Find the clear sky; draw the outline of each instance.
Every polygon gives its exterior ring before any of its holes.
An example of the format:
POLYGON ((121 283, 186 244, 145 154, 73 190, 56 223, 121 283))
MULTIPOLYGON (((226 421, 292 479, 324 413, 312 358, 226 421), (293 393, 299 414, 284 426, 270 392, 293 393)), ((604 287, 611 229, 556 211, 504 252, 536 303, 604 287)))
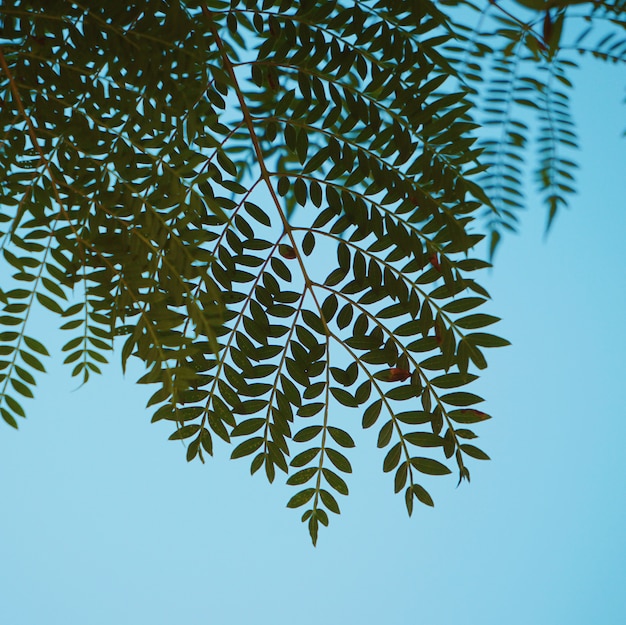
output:
POLYGON ((249 476, 248 461, 230 461, 224 446, 206 465, 186 463, 181 443, 167 441, 168 427, 149 423, 148 390, 134 385, 138 370, 123 379, 116 360, 101 378, 78 390, 58 357, 40 379, 37 400, 28 404, 28 418, 17 433, 5 426, 0 433, 0 623, 10 625, 150 625, 367 623, 445 625, 621 625, 626 622, 626 407, 624 374, 626 289, 626 147, 622 68, 589 62, 578 76, 575 111, 582 140, 580 190, 569 211, 558 217, 546 241, 543 236, 545 213, 538 204, 526 215, 520 235, 504 240, 493 271, 481 279, 493 296, 492 312, 504 318, 497 332, 512 341, 513 347, 488 352, 490 367, 476 386, 494 419, 478 427, 480 445, 494 460, 472 464, 472 483, 455 488, 455 478, 434 478, 428 484, 437 504, 433 510, 419 505, 411 519, 381 468, 383 453, 376 449, 373 433, 355 454, 350 497, 342 500, 343 513, 321 532, 318 547, 313 548, 298 513, 284 508, 292 489, 249 476))

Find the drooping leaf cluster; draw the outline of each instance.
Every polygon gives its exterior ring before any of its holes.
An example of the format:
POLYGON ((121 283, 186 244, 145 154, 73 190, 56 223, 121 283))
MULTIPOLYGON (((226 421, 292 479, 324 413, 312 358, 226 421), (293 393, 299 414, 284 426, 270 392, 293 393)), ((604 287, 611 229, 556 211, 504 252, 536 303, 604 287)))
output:
MULTIPOLYGON (((487 459, 469 426, 490 417, 475 407, 483 400, 466 388, 486 365, 483 349, 508 344, 486 329, 499 319, 482 311, 488 295, 472 275, 488 265, 471 251, 482 238, 476 225, 482 206, 497 207, 515 176, 507 156, 499 165, 498 145, 486 143, 486 161, 476 141, 475 104, 466 90, 474 65, 463 66, 447 53, 459 39, 437 3, 400 0, 325 2, 280 0, 89 3, 14 0, 0 6, 0 216, 6 276, 2 283, 0 414, 13 427, 24 414, 20 397, 30 397, 47 350, 32 324, 31 311, 38 305, 57 315, 69 337, 64 346, 65 361, 83 381, 99 371, 119 336, 123 366, 132 355, 144 362, 154 421, 170 421, 173 439, 185 441, 188 460, 211 455, 218 439, 233 445, 232 458, 245 457, 272 482, 279 470, 296 489, 287 506, 301 509, 313 541, 331 513, 340 513, 338 495, 347 495, 351 448, 359 428, 375 428, 387 471, 411 514, 415 500, 433 505, 423 480, 456 470, 459 480, 469 479, 468 459, 487 459)), ((563 165, 548 156, 548 187, 563 165)), ((500 63, 511 55, 480 48, 500 63)))
POLYGON ((531 172, 547 209, 548 228, 560 208, 566 207, 575 187, 577 133, 570 107, 574 73, 580 56, 592 56, 599 60, 622 65, 626 62, 626 1, 583 2, 576 0, 461 1, 449 0, 442 3, 449 7, 450 23, 456 35, 454 42, 447 49, 447 55, 459 73, 474 105, 473 114, 483 129, 478 144, 484 151, 482 162, 489 166, 477 180, 489 198, 488 225, 491 236, 491 252, 495 250, 504 229, 516 231, 520 213, 527 205, 526 176, 531 172), (528 159, 529 152, 534 152, 534 158, 528 159))

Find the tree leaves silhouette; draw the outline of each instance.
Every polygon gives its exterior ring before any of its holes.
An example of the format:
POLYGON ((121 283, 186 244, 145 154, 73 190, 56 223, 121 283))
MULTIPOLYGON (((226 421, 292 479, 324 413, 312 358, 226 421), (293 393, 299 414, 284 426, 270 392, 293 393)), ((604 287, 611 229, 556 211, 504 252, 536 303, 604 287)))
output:
MULTIPOLYGON (((355 414, 364 428, 378 428, 378 446, 387 451, 383 464, 411 515, 415 500, 433 506, 423 480, 456 470, 459 481, 470 479, 468 460, 489 458, 470 441, 477 437, 468 427, 490 417, 475 408, 483 399, 465 389, 487 365, 482 351, 508 343, 485 330, 499 319, 481 310, 489 296, 472 275, 490 265, 473 254, 482 238, 482 214, 488 208, 493 248, 502 225, 512 227, 520 202, 521 169, 515 164, 527 139, 509 107, 486 110, 504 128, 501 141, 478 139, 481 91, 469 84, 487 85, 486 103, 499 102, 500 83, 485 81, 475 58, 491 60, 507 75, 506 102, 530 106, 517 92, 534 90, 541 96, 548 127, 539 170, 552 218, 567 191, 571 166, 552 149, 570 140, 564 99, 546 83, 519 77, 511 65, 547 62, 552 76, 564 83, 567 63, 556 60, 560 43, 540 45, 533 26, 500 15, 494 36, 509 42, 502 48, 489 45, 441 11, 472 3, 245 1, 104 3, 98 7, 69 2, 13 1, 0 7, 1 33, 0 186, 2 253, 11 277, 4 280, 0 337, 2 418, 13 427, 25 414, 20 397, 30 397, 48 349, 34 333, 31 311, 40 306, 61 318, 61 328, 71 336, 62 348, 73 375, 85 382, 105 364, 118 336, 123 367, 132 355, 144 363, 146 371, 138 382, 155 387, 148 403, 154 419, 172 422, 172 439, 185 441, 188 461, 212 454, 216 438, 233 445, 232 458, 251 457, 252 474, 262 469, 271 483, 279 470, 296 489, 287 506, 301 508, 314 544, 321 526, 341 510, 337 495, 347 495, 355 414)), ((623 58, 623 44, 605 53, 623 58)))

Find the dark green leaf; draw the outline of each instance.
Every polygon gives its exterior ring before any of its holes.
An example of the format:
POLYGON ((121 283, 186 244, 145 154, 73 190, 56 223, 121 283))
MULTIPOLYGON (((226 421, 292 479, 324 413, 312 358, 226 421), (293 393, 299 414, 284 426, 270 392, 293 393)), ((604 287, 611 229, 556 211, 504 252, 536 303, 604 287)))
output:
POLYGON ((469 406, 484 401, 482 398, 474 394, 466 392, 454 392, 441 396, 441 400, 446 403, 450 405, 459 406, 469 406))
POLYGON ((323 504, 332 512, 336 514, 340 514, 340 509, 338 504, 335 498, 332 494, 322 488, 320 491, 320 496, 323 504))
POLYGON ((324 477, 330 486, 335 490, 341 494, 347 496, 349 493, 349 491, 346 483, 339 475, 327 468, 323 468, 322 470, 324 477))
POLYGON ((389 444, 393 431, 393 421, 389 421, 380 429, 377 445, 380 448, 382 448, 389 444))
POLYGON ((302 452, 293 458, 290 464, 295 467, 299 467, 304 466, 307 464, 317 456, 321 450, 319 446, 302 452))
POLYGON ((445 475, 451 473, 450 469, 445 465, 433 459, 416 457, 411 459, 411 464, 420 472, 431 475, 445 475))
POLYGON ((316 437, 322 430, 322 426, 310 426, 304 428, 298 432, 296 434, 292 439, 296 442, 305 442, 310 440, 316 437))
POLYGON ((307 232, 304 237, 302 243, 302 248, 305 255, 308 256, 311 254, 315 246, 315 240, 314 236, 311 232, 307 232))
POLYGON ((401 457, 402 451, 402 444, 399 442, 394 445, 389 451, 386 456, 383 462, 383 472, 389 472, 395 469, 399 462, 401 457))
POLYGON ((396 419, 404 423, 409 424, 421 424, 431 422, 432 416, 429 412, 421 411, 409 411, 396 414, 396 419))
POLYGON ((32 392, 29 387, 22 382, 16 379, 12 378, 10 380, 11 384, 16 391, 20 394, 24 396, 29 398, 33 398, 34 396, 32 392))
POLYGON ((328 431, 330 435, 336 443, 345 448, 350 448, 356 446, 351 436, 346 432, 338 428, 332 426, 328 426, 328 431))
POLYGON ((318 467, 309 468, 303 469, 294 474, 288 478, 287 483, 289 485, 299 485, 303 484, 307 482, 311 479, 318 473, 319 469, 318 467))
POLYGON ((313 416, 317 414, 322 410, 323 410, 326 404, 321 402, 317 402, 313 403, 305 404, 297 410, 297 415, 304 417, 309 417, 313 416))
POLYGON ((57 302, 48 296, 37 292, 36 296, 38 301, 46 308, 55 313, 60 314, 64 313, 62 309, 57 302))
POLYGON ((259 418, 254 418, 242 422, 237 425, 231 432, 231 436, 237 436, 248 435, 256 432, 266 423, 265 419, 259 418))
POLYGON ((474 333, 465 336, 466 340, 477 346, 490 348, 497 347, 502 347, 510 345, 510 342, 505 339, 490 334, 482 333, 474 333))
POLYGON ((182 427, 178 429, 170 435, 169 440, 176 440, 188 438, 194 435, 199 431, 200 427, 198 424, 191 424, 182 427))
POLYGON ((481 305, 487 301, 483 298, 473 297, 469 297, 451 301, 443 306, 444 311, 452 313, 461 313, 475 308, 481 305))
POLYGON ((398 468, 394 480, 394 492, 399 493, 404 487, 407 481, 409 474, 409 466, 407 462, 403 462, 398 468))
POLYGON ((362 423, 363 428, 368 428, 375 424, 380 414, 382 407, 382 401, 380 398, 370 405, 365 411, 363 416, 362 423))
POLYGON ((437 377, 431 380, 431 384, 436 387, 446 389, 459 387, 469 383, 478 378, 478 376, 472 374, 448 373, 448 374, 437 377))
MULTIPOLYGON (((24 340, 27 346, 34 351, 45 356, 49 356, 48 352, 44 345, 43 345, 38 341, 30 337, 24 336, 24 340)), ((5 340, 12 340, 10 339, 2 339, 5 340)))
POLYGON ((434 503, 429 493, 420 485, 415 484, 411 487, 413 492, 419 501, 426 505, 430 506, 434 506, 434 503))
POLYGON ((499 318, 491 315, 483 314, 473 314, 456 320, 456 325, 465 329, 473 329, 482 328, 497 322, 501 320, 499 318))
POLYGON ((347 473, 351 473, 352 469, 351 465, 349 461, 344 455, 337 451, 331 448, 327 448, 325 452, 327 456, 331 461, 336 468, 341 471, 347 473))
POLYGON ((351 304, 347 304, 342 307, 337 317, 336 322, 339 328, 342 329, 348 326, 352 320, 353 314, 353 310, 351 304))
POLYGON ((337 387, 331 387, 330 391, 334 398, 342 404, 342 405, 350 407, 358 407, 358 403, 355 399, 352 394, 345 390, 337 387))
POLYGON ((465 453, 474 458, 482 460, 489 460, 490 458, 485 452, 478 448, 472 445, 468 444, 461 444, 460 449, 465 453))
POLYGON ((487 420, 491 418, 489 415, 481 411, 473 409, 465 409, 461 410, 451 410, 448 414, 451 419, 459 423, 466 424, 471 424, 487 420))

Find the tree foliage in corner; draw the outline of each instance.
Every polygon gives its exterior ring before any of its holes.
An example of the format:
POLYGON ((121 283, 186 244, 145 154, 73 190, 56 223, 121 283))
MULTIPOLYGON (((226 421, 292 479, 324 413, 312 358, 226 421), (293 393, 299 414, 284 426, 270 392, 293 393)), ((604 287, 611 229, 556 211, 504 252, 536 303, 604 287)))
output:
MULTIPOLYGON (((482 150, 481 162, 488 166, 476 179, 490 199, 487 212, 491 254, 496 249, 503 231, 516 231, 520 213, 526 206, 526 175, 531 172, 537 190, 547 209, 547 225, 548 229, 558 211, 568 205, 568 198, 575 192, 576 152, 578 145, 575 123, 569 106, 578 57, 591 57, 613 64, 625 64, 626 57, 626 1, 545 0, 471 1, 444 0, 444 4, 452 7, 463 6, 462 19, 455 19, 453 25, 456 36, 451 44, 446 44, 446 54, 454 64, 473 104, 473 115, 483 130, 478 145, 482 150)), ((450 11, 455 17, 461 12, 450 11)))
MULTIPOLYGON (((29 323, 32 310, 39 305, 56 314, 69 337, 64 346, 65 361, 84 382, 104 364, 119 336, 123 366, 132 355, 146 364, 141 383, 153 385, 152 419, 172 422, 172 438, 186 441, 188 461, 212 453, 216 438, 233 444, 233 458, 248 457, 252 473, 262 470, 272 482, 278 469, 296 489, 287 506, 301 509, 313 540, 347 493, 355 428, 376 428, 384 466, 411 515, 415 501, 434 503, 423 484, 427 476, 448 474, 454 466, 460 480, 469 479, 468 459, 486 459, 469 427, 490 417, 475 407, 483 400, 466 388, 486 365, 483 349, 508 344, 487 329, 499 319, 481 310, 489 295, 471 276, 489 264, 471 255, 482 236, 480 216, 485 207, 506 222, 511 197, 517 197, 521 174, 513 163, 525 141, 508 109, 496 109, 504 129, 501 141, 478 145, 480 90, 469 85, 483 82, 477 57, 505 65, 512 59, 555 67, 559 43, 531 36, 534 22, 500 23, 494 36, 517 44, 491 48, 455 25, 440 9, 465 10, 473 3, 388 0, 353 2, 242 1, 93 3, 15 0, 0 6, 0 217, 5 268, 0 323, 0 414, 11 427, 24 415, 21 397, 30 397, 47 350, 29 323), (515 57, 518 44, 531 50, 528 57, 515 57)), ((542 166, 547 187, 566 192, 567 166, 555 159, 542 166)), ((558 128, 548 139, 544 156, 565 138, 558 128)), ((602 3, 618 26, 622 3, 602 3)), ((547 83, 526 83, 543 96, 553 93, 547 83)), ((567 3, 558 2, 540 12, 562 14, 567 3)), ((524 104, 508 84, 507 102, 524 104)))

